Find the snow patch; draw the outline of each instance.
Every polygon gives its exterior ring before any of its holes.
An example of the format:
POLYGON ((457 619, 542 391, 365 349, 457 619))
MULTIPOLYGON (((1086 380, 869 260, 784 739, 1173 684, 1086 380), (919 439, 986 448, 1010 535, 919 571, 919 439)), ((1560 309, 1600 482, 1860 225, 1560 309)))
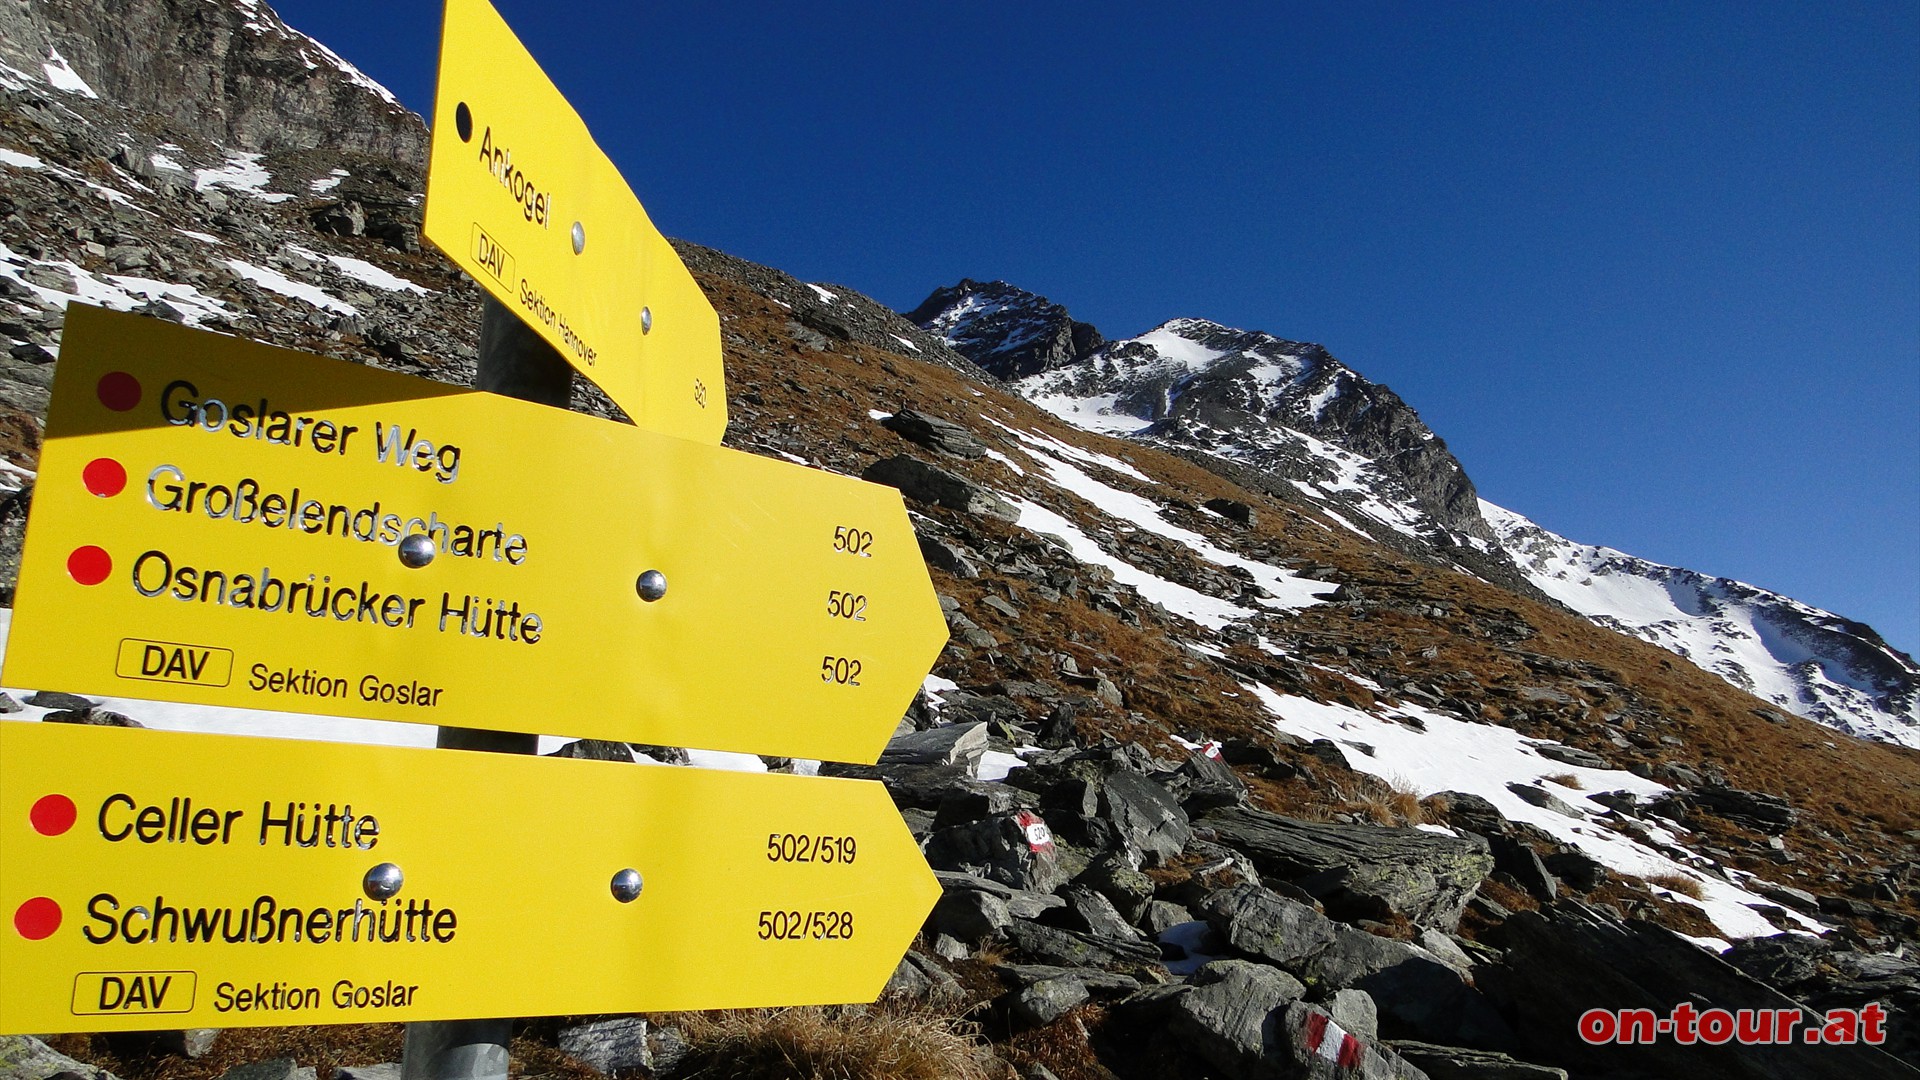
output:
POLYGON ((71 67, 66 59, 55 49, 49 49, 49 60, 42 65, 48 83, 57 89, 91 99, 97 99, 99 95, 71 67))

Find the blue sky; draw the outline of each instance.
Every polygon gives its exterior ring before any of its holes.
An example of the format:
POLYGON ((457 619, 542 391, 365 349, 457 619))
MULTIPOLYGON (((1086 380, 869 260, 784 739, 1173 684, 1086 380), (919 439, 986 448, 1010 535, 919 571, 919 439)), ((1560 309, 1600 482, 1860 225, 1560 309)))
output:
MULTIPOLYGON (((1920 652, 1920 4, 1428 3, 975 5, 495 1, 666 231, 813 280, 845 284, 903 310, 963 276, 1004 279, 1052 298, 1114 338, 1184 315, 1321 343, 1361 373, 1392 386, 1447 440, 1485 496, 1574 539, 1765 586, 1871 624, 1903 651, 1920 652)), ((282 0, 275 8, 425 112, 431 103, 440 8, 430 0, 282 0)))

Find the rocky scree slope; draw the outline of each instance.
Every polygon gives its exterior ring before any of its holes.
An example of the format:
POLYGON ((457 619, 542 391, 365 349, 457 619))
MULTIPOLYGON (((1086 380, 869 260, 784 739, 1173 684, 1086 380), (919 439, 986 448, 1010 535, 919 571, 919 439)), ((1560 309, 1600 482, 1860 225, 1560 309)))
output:
POLYGON ((1175 319, 1135 338, 1110 342, 1052 302, 1003 282, 966 281, 936 291, 908 317, 1012 383, 1019 393, 1080 427, 1157 444, 1276 497, 1305 499, 1351 529, 1434 565, 1454 567, 1536 598, 1548 596, 1604 626, 1652 641, 1786 710, 1860 736, 1920 747, 1920 667, 1863 625, 1750 585, 1656 564, 1559 538, 1513 513, 1479 499, 1463 467, 1403 399, 1335 360, 1324 348, 1194 319, 1175 319))
MULTIPOLYGON (((1071 1076, 1312 1076, 1331 1024, 1365 1075, 1556 1075, 1576 1061, 1584 1074, 1781 1075, 1750 1053, 1728 1049, 1703 1066, 1646 1049, 1584 1050, 1565 1016, 1603 971, 1625 1004, 1664 1008, 1709 984, 1713 1003, 1886 1000, 1908 1031, 1920 980, 1906 951, 1920 923, 1910 888, 1920 837, 1914 753, 1838 736, 1773 709, 1651 646, 1601 630, 1547 604, 1360 536, 1324 505, 1272 495, 1154 447, 1087 434, 1005 391, 994 378, 869 299, 687 244, 682 249, 722 316, 733 446, 902 487, 954 637, 879 766, 820 768, 882 779, 942 877, 945 895, 889 992, 972 1016, 998 1065, 1071 1076), (1754 941, 1719 957, 1677 935, 1754 941)), ((0 72, 0 326, 0 429, 16 475, 29 480, 66 302, 78 298, 454 382, 470 378, 479 293, 417 242, 419 176, 403 163, 325 145, 246 151, 76 88, 44 66, 0 72)), ((537 1036, 603 1068, 669 1076, 693 1066, 656 1017, 618 1060, 594 1050, 619 1040, 558 1024, 537 1036)), ((34 695, 21 706, 30 719, 114 723, 141 716, 138 704, 34 695)), ((77 1037, 60 1048, 143 1078, 190 1076, 193 1066, 77 1037)), ((1790 1060, 1794 1075, 1894 1075, 1886 1054, 1865 1050, 1790 1060)), ((574 743, 564 752, 632 759, 635 747, 574 743)), ((17 546, 23 488, 4 523, 17 546)), ((612 414, 583 388, 576 407, 612 414)))

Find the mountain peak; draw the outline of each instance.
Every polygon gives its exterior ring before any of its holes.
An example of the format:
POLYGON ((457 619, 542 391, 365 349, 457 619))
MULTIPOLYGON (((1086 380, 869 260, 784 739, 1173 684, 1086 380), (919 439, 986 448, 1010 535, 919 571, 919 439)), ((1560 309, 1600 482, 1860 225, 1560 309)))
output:
POLYGON ((1064 306, 1000 280, 983 283, 965 277, 956 285, 937 289, 906 318, 942 338, 951 347, 997 377, 1010 380, 1061 368, 1082 361, 1105 342, 1093 326, 1071 319, 1064 306))

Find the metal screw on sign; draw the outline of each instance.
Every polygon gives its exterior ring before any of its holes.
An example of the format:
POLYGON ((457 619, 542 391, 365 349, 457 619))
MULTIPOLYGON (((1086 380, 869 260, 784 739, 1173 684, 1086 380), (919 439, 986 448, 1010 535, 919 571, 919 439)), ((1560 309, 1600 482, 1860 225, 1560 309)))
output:
POLYGON ((586 239, 583 224, 577 221, 572 224, 571 237, 573 250, 576 255, 582 254, 584 249, 586 239))
POLYGON ((651 603, 663 598, 667 591, 667 580, 664 574, 657 570, 648 570, 639 575, 636 585, 637 594, 645 601, 651 603))
POLYGON ((639 897, 643 889, 643 879, 639 872, 631 867, 618 871, 611 880, 610 887, 613 897, 620 903, 630 903, 639 897))
POLYGON ((390 899, 400 891, 404 882, 403 872, 395 863, 383 862, 369 869, 364 876, 362 882, 363 890, 368 897, 376 901, 384 901, 390 899))
POLYGON ((651 329, 653 318, 649 307, 643 307, 640 316, 640 320, 643 336, 649 333, 651 329))
POLYGON ((410 568, 421 568, 431 563, 437 554, 437 549, 431 537, 425 534, 412 534, 403 539, 398 547, 398 556, 402 564, 410 568))

